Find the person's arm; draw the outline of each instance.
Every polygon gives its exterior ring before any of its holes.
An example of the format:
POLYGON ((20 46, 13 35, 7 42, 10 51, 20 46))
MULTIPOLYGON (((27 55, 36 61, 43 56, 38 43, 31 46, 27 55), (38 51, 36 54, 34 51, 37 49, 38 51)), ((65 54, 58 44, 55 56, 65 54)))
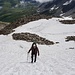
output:
POLYGON ((28 52, 29 54, 32 49, 32 46, 28 52))

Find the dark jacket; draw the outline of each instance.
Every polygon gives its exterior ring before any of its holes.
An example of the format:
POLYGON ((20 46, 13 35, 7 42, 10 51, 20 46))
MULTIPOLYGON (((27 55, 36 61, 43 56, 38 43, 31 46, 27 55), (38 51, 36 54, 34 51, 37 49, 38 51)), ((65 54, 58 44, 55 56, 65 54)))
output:
POLYGON ((36 47, 34 48, 33 44, 34 46, 34 42, 32 45, 32 46, 28 52, 29 54, 31 50, 31 55, 35 55, 33 54, 37 55, 37 52, 39 57, 39 50, 36 44, 35 43, 36 47))

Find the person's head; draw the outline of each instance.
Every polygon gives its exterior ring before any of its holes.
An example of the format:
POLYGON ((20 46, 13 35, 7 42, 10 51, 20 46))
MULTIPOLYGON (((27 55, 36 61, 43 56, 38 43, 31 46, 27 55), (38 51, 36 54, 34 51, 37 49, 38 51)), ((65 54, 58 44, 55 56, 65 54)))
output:
POLYGON ((35 49, 37 46, 35 42, 34 41, 32 45, 35 49))

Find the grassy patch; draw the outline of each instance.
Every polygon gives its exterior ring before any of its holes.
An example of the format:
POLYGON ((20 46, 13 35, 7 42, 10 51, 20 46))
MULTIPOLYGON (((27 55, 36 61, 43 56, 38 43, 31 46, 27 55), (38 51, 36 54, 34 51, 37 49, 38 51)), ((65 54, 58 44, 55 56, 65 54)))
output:
POLYGON ((4 10, 1 10, 0 15, 0 21, 7 22, 12 22, 24 16, 28 16, 32 15, 36 13, 36 9, 33 7, 34 8, 30 7, 32 8, 28 7, 30 8, 14 8, 9 10, 5 12, 4 10))

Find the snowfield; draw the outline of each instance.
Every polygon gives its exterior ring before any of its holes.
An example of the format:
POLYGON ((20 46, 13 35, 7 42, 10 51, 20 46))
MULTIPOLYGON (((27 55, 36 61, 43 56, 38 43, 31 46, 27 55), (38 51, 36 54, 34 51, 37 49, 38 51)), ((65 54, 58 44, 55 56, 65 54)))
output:
POLYGON ((45 20, 47 19, 43 19, 36 21, 30 22, 30 23, 23 25, 15 29, 14 30, 16 31, 8 35, 0 35, 0 75, 75 75, 75 42, 73 41, 65 42, 65 38, 68 36, 74 36, 75 34, 75 24, 62 24, 58 21, 62 18, 51 18, 53 19, 45 20), (37 34, 42 37, 46 38, 51 41, 55 42, 59 42, 58 44, 50 45, 38 45, 38 47, 40 51, 40 55, 37 59, 37 62, 32 64, 31 62, 30 64, 31 59, 30 61, 30 53, 28 56, 28 61, 27 58, 27 53, 30 48, 32 44, 32 42, 20 41, 16 41, 12 39, 12 34, 15 33, 20 33, 23 32, 28 32, 37 34))

